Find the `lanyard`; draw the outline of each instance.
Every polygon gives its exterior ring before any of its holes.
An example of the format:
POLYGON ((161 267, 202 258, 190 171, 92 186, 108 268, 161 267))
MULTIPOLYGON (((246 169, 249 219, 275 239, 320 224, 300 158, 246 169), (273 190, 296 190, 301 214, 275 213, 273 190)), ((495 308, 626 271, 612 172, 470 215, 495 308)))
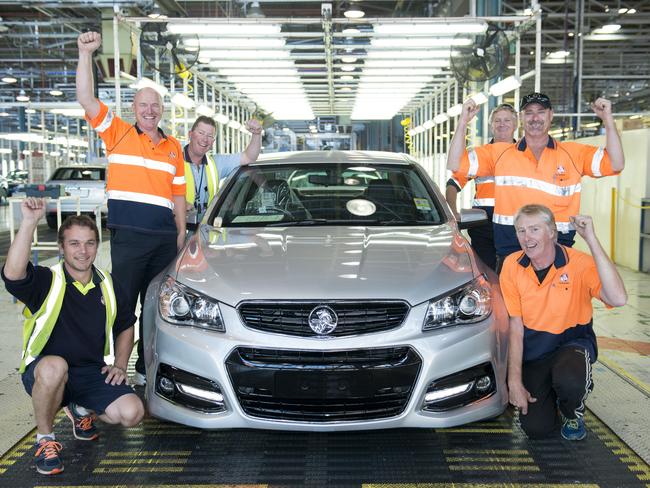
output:
POLYGON ((201 202, 202 195, 201 191, 202 185, 205 169, 206 164, 201 164, 200 177, 198 181, 198 186, 195 179, 195 207, 197 210, 202 211, 205 205, 201 202))

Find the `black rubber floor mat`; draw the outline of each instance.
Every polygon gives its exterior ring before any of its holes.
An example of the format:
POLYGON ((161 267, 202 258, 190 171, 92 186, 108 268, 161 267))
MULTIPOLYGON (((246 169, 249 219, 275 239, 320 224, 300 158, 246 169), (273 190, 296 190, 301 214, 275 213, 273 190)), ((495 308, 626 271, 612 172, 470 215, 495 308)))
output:
POLYGON ((37 474, 33 466, 33 432, 0 459, 0 487, 71 486, 194 486, 290 488, 295 487, 405 488, 410 487, 557 487, 581 485, 595 487, 647 487, 650 482, 650 468, 594 416, 587 414, 588 438, 580 442, 567 442, 558 437, 539 441, 529 441, 517 426, 509 411, 499 418, 452 429, 409 429, 332 433, 312 433, 241 430, 203 431, 148 419, 132 430, 102 425, 100 439, 91 443, 72 439, 70 422, 60 415, 55 430, 58 439, 64 446, 65 472, 48 477, 37 474))

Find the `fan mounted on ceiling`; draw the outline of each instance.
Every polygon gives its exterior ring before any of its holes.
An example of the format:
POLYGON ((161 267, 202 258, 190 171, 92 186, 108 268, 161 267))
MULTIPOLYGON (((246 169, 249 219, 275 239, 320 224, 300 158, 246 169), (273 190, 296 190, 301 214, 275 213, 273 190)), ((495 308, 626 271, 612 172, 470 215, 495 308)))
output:
POLYGON ((257 119, 261 124, 263 129, 266 129, 272 126, 275 121, 271 113, 264 111, 255 101, 249 100, 244 104, 244 108, 247 112, 251 114, 251 118, 257 119))
MULTIPOLYGON (((509 42, 507 36, 503 30, 494 24, 490 24, 485 32, 472 35, 472 43, 465 46, 455 45, 452 49, 450 60, 451 67, 455 76, 461 83, 485 81, 500 76, 507 65, 509 57, 509 42)), ((457 34, 456 39, 466 39, 468 34, 457 34)))
POLYGON ((148 64, 159 72, 169 74, 175 73, 181 75, 187 72, 197 62, 199 55, 199 39, 196 34, 182 35, 171 33, 167 28, 167 22, 147 22, 142 27, 140 38, 140 51, 148 64), (156 67, 156 54, 158 58, 158 64, 156 67))

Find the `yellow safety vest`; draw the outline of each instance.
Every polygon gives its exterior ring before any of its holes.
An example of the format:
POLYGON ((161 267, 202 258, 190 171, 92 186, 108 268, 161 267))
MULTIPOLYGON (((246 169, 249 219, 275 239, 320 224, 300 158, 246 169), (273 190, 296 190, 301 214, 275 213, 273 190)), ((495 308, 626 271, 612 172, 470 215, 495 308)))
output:
MULTIPOLYGON (((218 189, 219 177, 216 163, 210 154, 206 154, 207 163, 205 173, 207 178, 208 196, 208 200, 207 204, 209 204, 215 196, 218 189)), ((189 204, 193 206, 196 197, 195 193, 196 189, 195 188, 194 175, 191 166, 193 163, 185 161, 185 168, 186 190, 186 199, 189 204)))
MULTIPOLYGON (((25 318, 23 329, 23 347, 22 358, 19 372, 23 373, 28 365, 39 355, 48 341, 59 316, 65 292, 66 284, 62 261, 61 262, 50 268, 52 272, 52 282, 47 296, 39 310, 33 314, 25 307, 23 314, 25 318)), ((106 338, 104 352, 104 356, 114 355, 114 348, 112 330, 116 317, 116 299, 112 281, 110 274, 95 267, 101 279, 100 286, 106 308, 106 321, 105 330, 106 338)))

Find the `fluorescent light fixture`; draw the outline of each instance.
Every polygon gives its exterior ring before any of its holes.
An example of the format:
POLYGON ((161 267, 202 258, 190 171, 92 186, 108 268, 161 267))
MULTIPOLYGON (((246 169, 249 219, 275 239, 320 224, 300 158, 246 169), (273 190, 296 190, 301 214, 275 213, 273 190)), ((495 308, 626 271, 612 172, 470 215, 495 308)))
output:
MULTIPOLYGON (((399 49, 397 50, 384 50, 378 51, 369 50, 367 54, 367 59, 380 59, 403 60, 408 59, 415 60, 419 63, 420 60, 435 59, 441 58, 442 59, 449 59, 451 52, 447 49, 413 50, 406 51, 399 49)), ((413 61, 409 61, 411 65, 413 65, 413 61)))
POLYGON ((53 96, 61 96, 63 95, 63 91, 56 89, 54 89, 49 91, 49 94, 53 96))
POLYGON ((164 86, 148 78, 144 77, 135 82, 134 89, 139 90, 143 88, 151 88, 158 92, 162 97, 168 94, 168 89, 164 86))
POLYGON ((450 117, 455 117, 461 114, 463 105, 462 102, 451 107, 447 110, 447 115, 450 117))
POLYGON ((350 36, 353 36, 357 34, 359 34, 362 32, 358 29, 354 28, 347 28, 342 31, 342 34, 350 36))
MULTIPOLYGON (((405 76, 403 75, 398 76, 379 75, 375 76, 363 76, 360 82, 373 84, 382 83, 399 83, 399 78, 405 76)), ((415 84, 416 83, 421 84, 425 84, 431 81, 431 76, 409 76, 408 79, 401 83, 403 85, 415 84)))
POLYGON ((635 14, 637 12, 635 8, 631 8, 627 10, 626 14, 635 14))
MULTIPOLYGON (((238 83, 245 84, 247 83, 252 84, 260 84, 261 80, 260 76, 238 76, 234 77, 228 77, 228 80, 233 83, 240 84, 238 83)), ((295 83, 300 84, 300 79, 296 76, 280 76, 272 78, 272 83, 295 83)), ((262 72, 260 75, 264 74, 262 72)))
POLYGON ((446 67, 450 64, 449 59, 424 59, 416 61, 400 59, 401 60, 375 59, 367 59, 364 64, 364 68, 373 68, 377 67, 386 68, 405 68, 416 69, 440 67, 446 67))
POLYGON ((515 90, 521 86, 521 79, 517 76, 510 76, 496 83, 489 88, 489 91, 492 96, 500 96, 511 91, 515 90))
POLYGON ((428 130, 432 128, 435 124, 433 120, 429 120, 425 122, 424 121, 423 128, 426 130, 428 130))
POLYGON ((613 24, 606 24, 599 28, 593 29, 592 32, 594 34, 612 34, 620 30, 621 29, 621 25, 612 23, 613 24))
POLYGON ((478 105, 484 104, 488 102, 488 98, 487 97, 484 93, 480 92, 470 96, 471 99, 478 105))
POLYGON ((9 76, 5 76, 1 78, 1 81, 8 84, 15 83, 18 81, 15 77, 9 76))
POLYGON ((193 38, 185 40, 187 46, 199 46, 202 48, 259 48, 277 48, 284 47, 286 42, 285 39, 273 38, 204 38, 200 41, 193 38))
POLYGON ((48 153, 50 154, 48 155, 55 157, 61 156, 61 152, 59 151, 52 151, 48 153))
POLYGON ((400 23, 400 22, 380 24, 375 24, 373 27, 374 32, 378 34, 397 35, 409 35, 428 34, 432 36, 439 35, 454 35, 460 33, 484 33, 487 29, 487 22, 481 22, 471 21, 469 22, 447 22, 443 23, 437 22, 433 23, 400 23))
POLYGON ((290 59, 290 53, 285 50, 266 51, 252 49, 242 50, 238 50, 234 49, 230 50, 225 49, 208 49, 204 46, 202 46, 201 56, 213 59, 246 60, 265 60, 290 59))
POLYGON ((209 117, 213 117, 215 113, 213 109, 204 104, 199 104, 201 105, 197 106, 195 110, 197 114, 202 115, 209 117))
POLYGON ((448 114, 444 112, 437 115, 433 118, 433 122, 437 125, 446 122, 449 118, 448 114))
POLYGON ((550 64, 555 65, 571 63, 573 62, 573 58, 555 58, 547 57, 540 61, 544 64, 550 64))
POLYGON ((343 81, 352 81, 356 78, 354 76, 350 75, 342 75, 341 77, 340 75, 340 80, 343 81))
POLYGON ((25 108, 25 113, 28 114, 35 114, 36 112, 36 110, 32 108, 27 108, 26 110, 25 108))
MULTIPOLYGON (((265 68, 264 70, 259 72, 259 75, 267 76, 297 76, 297 71, 293 68, 265 68)), ((249 69, 235 68, 227 68, 221 69, 220 67, 219 71, 222 75, 230 77, 244 76, 248 76, 257 74, 249 69)), ((259 80, 259 76, 255 77, 259 80)))
POLYGON ((392 37, 394 38, 377 38, 371 39, 371 46, 381 48, 415 48, 438 47, 461 46, 468 46, 472 44, 472 40, 468 38, 455 38, 419 37, 405 38, 392 37))
POLYGON ((554 59, 561 59, 566 58, 570 55, 570 51, 561 50, 557 50, 559 51, 550 52, 548 55, 549 58, 554 59))
POLYGON ((593 33, 587 35, 583 37, 584 40, 593 41, 618 41, 627 40, 630 36, 619 34, 603 34, 593 33))
POLYGON ((345 11, 344 12, 344 16, 349 19, 357 19, 361 18, 365 16, 365 12, 358 6, 354 4, 351 4, 349 8, 345 11))
POLYGON ((83 108, 56 108, 49 111, 52 112, 50 113, 72 117, 77 117, 82 118, 85 116, 85 112, 83 108))
POLYGON ((356 67, 355 66, 347 65, 343 65, 339 67, 342 71, 349 72, 355 71, 356 67))
POLYGON ((12 152, 12 150, 7 148, 0 148, 0 154, 11 154, 12 152))
POLYGON ((9 113, 5 111, 1 112, 0 113, 0 117, 6 117, 10 116, 10 113, 9 113))
POLYGON ((442 72, 440 68, 422 68, 418 67, 412 68, 399 68, 397 67, 393 69, 381 67, 374 67, 370 66, 363 69, 363 75, 376 76, 399 76, 404 77, 409 80, 414 77, 429 76, 442 72))
POLYGON ((348 86, 344 86, 344 87, 339 88, 339 91, 345 92, 349 92, 352 91, 352 88, 348 86))
MULTIPOLYGON (((244 33, 251 36, 264 35, 273 35, 277 36, 281 31, 281 25, 277 24, 215 24, 207 23, 203 24, 199 23, 170 23, 167 24, 167 28, 171 33, 184 35, 195 34, 204 36, 208 35, 216 36, 241 35, 244 33)), ((203 37, 201 43, 207 38, 203 37)))
POLYGON ((19 93, 16 97, 16 100, 20 102, 28 102, 30 99, 30 97, 26 95, 26 93, 24 89, 21 89, 19 93))
POLYGON ((195 107, 195 102, 183 93, 175 93, 171 99, 172 103, 186 109, 191 109, 195 107))
POLYGON ((357 61, 357 57, 351 56, 343 56, 339 59, 344 63, 356 63, 357 61))
POLYGON ((618 9, 618 13, 620 14, 624 14, 628 12, 628 9, 624 7, 622 7, 618 9))
POLYGON ((230 120, 227 125, 230 128, 236 130, 240 128, 241 127, 241 123, 235 120, 230 120))
POLYGON ((223 124, 227 124, 229 121, 229 120, 228 116, 222 113, 219 113, 214 116, 215 121, 223 125, 223 124))
POLYGON ((254 69, 265 69, 270 68, 274 69, 283 68, 295 68, 295 65, 293 61, 289 59, 285 60, 259 60, 256 59, 252 60, 214 60, 210 61, 210 65, 220 69, 241 69, 245 68, 254 69))

